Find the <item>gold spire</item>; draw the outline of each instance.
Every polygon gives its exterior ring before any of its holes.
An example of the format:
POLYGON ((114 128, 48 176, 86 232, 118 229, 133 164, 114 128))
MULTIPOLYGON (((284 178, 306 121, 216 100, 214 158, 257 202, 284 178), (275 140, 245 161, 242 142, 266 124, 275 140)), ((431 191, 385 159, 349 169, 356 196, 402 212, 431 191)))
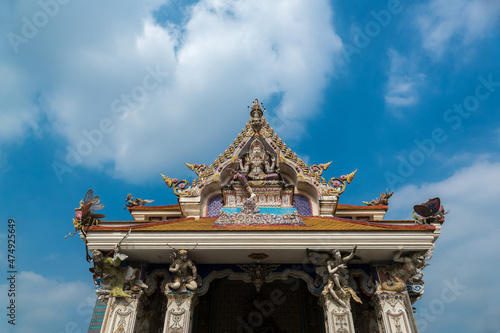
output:
POLYGON ((252 110, 256 109, 261 110, 258 100, 259 99, 255 99, 252 109, 252 110))

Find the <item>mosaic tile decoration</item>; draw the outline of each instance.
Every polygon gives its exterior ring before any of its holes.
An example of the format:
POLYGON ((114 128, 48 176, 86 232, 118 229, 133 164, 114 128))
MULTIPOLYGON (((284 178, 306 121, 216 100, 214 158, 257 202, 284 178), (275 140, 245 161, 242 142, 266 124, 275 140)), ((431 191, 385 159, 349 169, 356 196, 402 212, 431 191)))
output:
POLYGON ((210 198, 207 204, 207 217, 217 217, 219 214, 220 209, 223 207, 222 199, 222 195, 218 194, 219 195, 215 195, 210 198))
MULTIPOLYGON (((312 216, 312 208, 311 203, 308 198, 303 195, 294 195, 294 206, 297 210, 299 215, 304 216, 312 216)), ((221 208, 223 207, 222 196, 218 194, 211 197, 208 202, 207 207, 207 217, 217 217, 221 208)), ((279 204, 279 197, 277 196, 276 204, 279 204)))
POLYGON ((311 216, 312 214, 312 208, 311 203, 309 199, 303 195, 294 195, 294 207, 297 208, 298 214, 301 216, 311 216))

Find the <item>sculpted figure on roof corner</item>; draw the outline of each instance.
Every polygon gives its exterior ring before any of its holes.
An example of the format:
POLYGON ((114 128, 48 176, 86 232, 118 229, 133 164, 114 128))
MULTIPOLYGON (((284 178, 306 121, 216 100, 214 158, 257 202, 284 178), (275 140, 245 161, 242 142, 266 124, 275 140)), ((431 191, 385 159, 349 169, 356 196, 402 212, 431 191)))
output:
POLYGON ((125 200, 126 202, 124 209, 137 206, 143 206, 146 204, 154 202, 155 200, 144 199, 144 200, 140 198, 134 198, 130 192, 125 200))
POLYGON ((368 202, 362 201, 364 204, 369 206, 374 205, 383 205, 387 206, 389 198, 393 195, 394 191, 388 192, 388 188, 385 193, 383 192, 381 192, 380 197, 376 199, 372 199, 372 200, 368 202))
POLYGON ((99 214, 94 212, 101 209, 105 206, 100 203, 100 199, 99 196, 93 196, 93 190, 89 189, 86 193, 84 199, 79 202, 79 207, 75 208, 75 218, 73 218, 73 224, 76 231, 64 237, 68 238, 73 236, 80 231, 85 235, 84 227, 95 226, 100 223, 100 219, 105 217, 105 214, 99 214))

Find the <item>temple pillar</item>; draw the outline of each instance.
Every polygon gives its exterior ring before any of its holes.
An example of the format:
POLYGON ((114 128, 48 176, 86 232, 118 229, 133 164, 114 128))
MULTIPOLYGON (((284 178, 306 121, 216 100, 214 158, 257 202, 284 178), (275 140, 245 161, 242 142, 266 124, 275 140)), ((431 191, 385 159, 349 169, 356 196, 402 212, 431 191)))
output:
POLYGON ((133 333, 135 325, 138 308, 139 300, 142 294, 133 294, 131 298, 125 297, 109 297, 107 308, 103 320, 101 331, 101 333, 133 333))
POLYGON ((163 333, 190 333, 192 328, 193 313, 194 307, 197 302, 197 297, 195 293, 168 293, 166 294, 168 302, 165 318, 165 322, 163 330, 163 333))
POLYGON ((353 317, 350 308, 350 296, 344 297, 339 296, 345 304, 346 306, 342 305, 333 299, 333 297, 328 293, 323 293, 320 297, 320 302, 322 306, 324 311, 325 321, 325 329, 326 333, 355 333, 354 326, 353 317))
POLYGON ((372 299, 373 303, 376 310, 379 327, 380 332, 409 333, 418 333, 414 317, 410 300, 407 291, 400 292, 390 291, 376 291, 372 299))

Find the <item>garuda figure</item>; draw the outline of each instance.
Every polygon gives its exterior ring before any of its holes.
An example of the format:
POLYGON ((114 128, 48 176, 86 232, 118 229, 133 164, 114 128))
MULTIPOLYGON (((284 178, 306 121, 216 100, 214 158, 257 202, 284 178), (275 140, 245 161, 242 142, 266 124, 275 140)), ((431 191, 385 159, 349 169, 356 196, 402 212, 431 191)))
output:
POLYGON ((196 267, 190 259, 188 259, 187 250, 182 249, 177 252, 176 250, 172 256, 173 261, 169 268, 169 271, 174 274, 173 281, 166 284, 166 291, 169 292, 173 290, 178 292, 195 291, 198 287, 196 280, 197 276, 197 271, 196 267))
POLYGON ((255 139, 250 146, 249 152, 243 155, 239 160, 239 169, 235 170, 231 168, 227 168, 226 171, 232 176, 228 183, 233 179, 238 179, 239 181, 245 188, 250 195, 250 199, 254 199, 256 197, 249 183, 249 180, 275 180, 279 178, 276 168, 276 157, 268 153, 259 139, 255 139))

